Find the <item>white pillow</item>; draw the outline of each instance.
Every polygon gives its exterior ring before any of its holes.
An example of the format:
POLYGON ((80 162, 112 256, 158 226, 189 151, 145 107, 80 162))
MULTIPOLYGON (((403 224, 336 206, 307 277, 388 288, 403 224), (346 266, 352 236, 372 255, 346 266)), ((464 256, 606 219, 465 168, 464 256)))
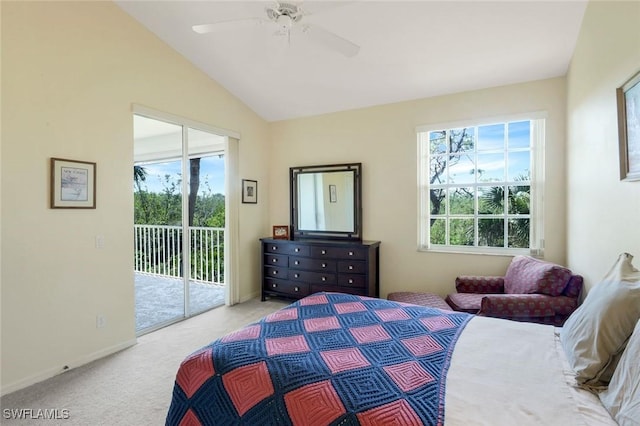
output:
POLYGON ((617 367, 612 377, 608 389, 598 394, 601 402, 620 426, 640 425, 640 320, 636 326, 617 367))
POLYGON ((624 252, 603 279, 590 290, 582 305, 566 321, 560 333, 561 341, 568 360, 576 375, 577 382, 588 387, 595 387, 605 385, 609 382, 628 339, 640 317, 640 273, 631 263, 633 256, 624 252))

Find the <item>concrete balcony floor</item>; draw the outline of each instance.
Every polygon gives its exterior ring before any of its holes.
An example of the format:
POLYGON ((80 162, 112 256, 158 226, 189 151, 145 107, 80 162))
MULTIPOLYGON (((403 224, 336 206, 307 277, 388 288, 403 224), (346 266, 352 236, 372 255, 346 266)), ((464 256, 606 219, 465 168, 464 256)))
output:
MULTIPOLYGON (((182 279, 150 274, 135 273, 136 328, 136 333, 141 334, 145 332, 184 318, 184 289, 182 279)), ((224 304, 226 286, 190 281, 189 286, 189 305, 191 314, 200 313, 224 304)))

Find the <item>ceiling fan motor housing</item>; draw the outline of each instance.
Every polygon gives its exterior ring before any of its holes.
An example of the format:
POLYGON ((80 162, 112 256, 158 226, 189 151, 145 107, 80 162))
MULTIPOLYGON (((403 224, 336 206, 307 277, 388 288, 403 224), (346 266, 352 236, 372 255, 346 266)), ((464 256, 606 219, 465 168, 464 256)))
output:
POLYGON ((277 7, 271 8, 267 8, 266 11, 268 18, 273 21, 278 22, 278 18, 282 16, 286 16, 290 18, 291 22, 298 22, 302 18, 303 14, 297 5, 292 3, 278 3, 277 7))

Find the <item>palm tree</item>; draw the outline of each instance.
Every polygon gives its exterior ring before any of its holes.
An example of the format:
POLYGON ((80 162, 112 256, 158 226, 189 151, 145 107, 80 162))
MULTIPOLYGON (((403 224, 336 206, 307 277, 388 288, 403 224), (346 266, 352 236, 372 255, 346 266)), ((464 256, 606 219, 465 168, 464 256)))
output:
POLYGON ((194 226, 194 216, 197 198, 200 182, 200 164, 201 158, 191 158, 190 161, 190 174, 189 187, 190 185, 188 200, 188 222, 189 226, 194 226))
MULTIPOLYGON (((489 246, 498 247, 504 246, 504 223, 503 219, 494 218, 480 219, 478 225, 480 244, 489 246)), ((530 185, 515 185, 507 188, 508 215, 530 214, 530 185)), ((504 212, 504 196, 505 186, 495 186, 481 196, 479 214, 500 214, 504 212)), ((508 225, 508 246, 524 248, 529 246, 529 218, 510 219, 508 225)), ((514 181, 527 181, 531 180, 528 175, 519 175, 514 181)))
POLYGON ((144 223, 147 223, 149 215, 148 212, 148 204, 146 195, 146 191, 142 187, 142 183, 146 181, 146 178, 148 173, 146 169, 142 166, 138 165, 134 165, 133 174, 133 178, 135 187, 137 191, 140 195, 141 208, 143 213, 144 223))
POLYGON ((135 165, 134 166, 133 175, 134 183, 139 191, 141 191, 141 183, 145 181, 146 181, 147 171, 143 166, 135 165))

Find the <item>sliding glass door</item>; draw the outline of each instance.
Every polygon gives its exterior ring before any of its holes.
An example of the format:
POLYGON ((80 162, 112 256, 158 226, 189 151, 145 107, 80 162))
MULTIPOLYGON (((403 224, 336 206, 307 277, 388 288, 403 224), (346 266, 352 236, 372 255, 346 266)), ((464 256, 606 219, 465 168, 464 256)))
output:
POLYGON ((144 333, 223 304, 225 295, 224 266, 225 198, 224 136, 181 124, 136 114, 134 120, 134 203, 136 330, 139 334, 144 333))
POLYGON ((197 314, 224 303, 224 243, 225 221, 225 161, 223 148, 224 139, 217 135, 188 127, 187 132, 189 182, 188 186, 187 223, 189 242, 188 246, 190 263, 188 287, 189 291, 186 302, 188 314, 197 314))

